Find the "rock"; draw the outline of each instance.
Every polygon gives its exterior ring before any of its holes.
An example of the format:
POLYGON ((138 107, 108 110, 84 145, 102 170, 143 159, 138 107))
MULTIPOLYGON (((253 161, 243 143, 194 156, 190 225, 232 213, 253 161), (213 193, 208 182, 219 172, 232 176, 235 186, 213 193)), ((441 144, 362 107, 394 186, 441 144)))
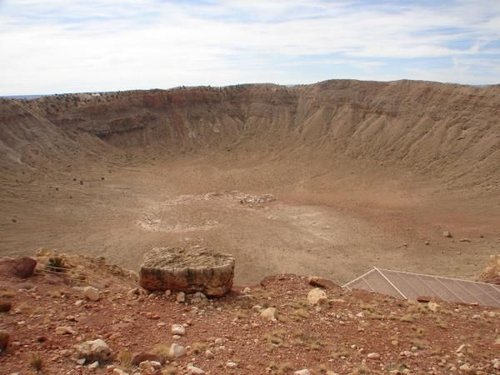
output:
POLYGON ((189 249, 163 247, 154 249, 146 254, 144 262, 141 266, 140 273, 140 285, 147 290, 164 290, 182 291, 186 293, 201 292, 208 296, 215 297, 223 296, 230 291, 233 283, 235 261, 232 255, 220 254, 204 249, 189 249))
POLYGON ((133 355, 131 362, 132 366, 137 366, 142 362, 149 361, 162 362, 161 358, 157 355, 152 353, 145 352, 141 352, 133 355))
POLYGON ((213 352, 209 350, 206 350, 205 353, 205 357, 208 359, 213 359, 215 357, 213 352))
POLYGON ((176 297, 176 301, 179 303, 184 303, 186 300, 186 296, 184 292, 179 292, 176 297))
POLYGON ((100 362, 96 361, 94 362, 88 366, 88 369, 93 370, 97 369, 99 367, 99 363, 100 362))
POLYGON ((174 359, 184 356, 186 353, 187 352, 185 347, 181 345, 174 343, 173 343, 170 348, 169 352, 169 356, 174 359))
POLYGON ((295 371, 294 374, 295 375, 311 375, 311 374, 310 370, 306 369, 302 369, 302 370, 295 371))
POLYGON ((156 361, 144 361, 139 364, 139 367, 141 375, 160 375, 161 363, 156 361))
POLYGON ((10 311, 12 307, 12 303, 7 301, 0 301, 0 312, 8 312, 10 311))
POLYGON ((187 367, 187 371, 189 375, 201 375, 206 374, 204 373, 206 372, 201 369, 192 365, 188 365, 187 367))
POLYGON ((490 256, 490 260, 488 265, 479 278, 480 281, 493 284, 500 285, 500 254, 490 256))
POLYGON ((261 317, 272 321, 276 321, 276 308, 272 307, 271 307, 264 309, 261 313, 261 317))
POLYGON ((447 238, 452 238, 452 234, 448 231, 443 231, 443 236, 447 238))
POLYGON ((104 340, 100 339, 95 339, 97 340, 87 341, 82 343, 75 346, 77 353, 77 357, 86 359, 87 362, 91 362, 95 361, 104 362, 111 358, 112 353, 109 347, 104 340))
POLYGON ((32 258, 28 257, 20 257, 18 258, 6 258, 0 259, 0 274, 22 278, 27 278, 32 276, 37 265, 37 261, 32 258))
POLYGON ((380 354, 375 352, 374 352, 367 354, 367 358, 370 359, 376 360, 380 359, 380 354))
POLYGON ((179 324, 173 324, 171 330, 172 334, 181 336, 185 335, 185 331, 186 333, 185 327, 179 324))
POLYGON ((323 302, 327 300, 327 296, 325 292, 322 289, 318 288, 314 288, 308 292, 307 299, 310 305, 316 305, 323 302))
POLYGON ((440 306, 436 303, 432 301, 429 301, 427 305, 429 310, 433 312, 437 312, 437 311, 439 307, 440 306))
POLYGON ((202 292, 195 292, 191 297, 191 303, 197 303, 204 302, 208 299, 207 298, 202 292))
POLYGON ((233 369, 238 367, 238 364, 234 362, 230 361, 229 360, 226 364, 226 367, 230 369, 233 369))
POLYGON ((76 331, 70 327, 68 326, 60 326, 55 329, 56 334, 61 335, 75 335, 76 333, 76 331))
POLYGON ((93 287, 89 286, 88 286, 83 289, 84 296, 85 298, 91 301, 97 301, 100 299, 100 295, 99 290, 93 287))
POLYGON ((316 276, 309 276, 308 281, 311 286, 318 287, 324 289, 333 289, 338 288, 338 285, 332 281, 328 279, 316 276))
POLYGON ((129 373, 127 373, 127 372, 123 370, 118 368, 114 368, 112 374, 117 375, 129 375, 129 373))
POLYGON ((0 330, 0 353, 5 352, 8 346, 9 342, 10 336, 8 332, 3 330, 0 330))

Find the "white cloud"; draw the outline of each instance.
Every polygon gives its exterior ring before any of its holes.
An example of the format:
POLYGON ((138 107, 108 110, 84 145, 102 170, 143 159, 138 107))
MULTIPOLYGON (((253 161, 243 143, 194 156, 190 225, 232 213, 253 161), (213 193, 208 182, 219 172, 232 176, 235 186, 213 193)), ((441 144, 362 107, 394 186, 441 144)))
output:
POLYGON ((203 5, 180 1, 140 0, 71 1, 5 0, 0 3, 0 94, 109 90, 203 84, 221 85, 234 83, 270 81, 287 84, 335 78, 338 71, 348 75, 342 78, 377 79, 421 78, 444 81, 443 74, 464 83, 494 83, 498 81, 500 34, 500 1, 456 1, 447 5, 427 7, 421 6, 375 5, 371 2, 349 1, 321 1, 281 0, 277 1, 221 0, 203 5), (431 67, 433 59, 449 59, 449 66, 431 67), (482 69, 480 76, 472 68, 479 63, 482 69), (420 66, 429 58, 429 69, 420 66))

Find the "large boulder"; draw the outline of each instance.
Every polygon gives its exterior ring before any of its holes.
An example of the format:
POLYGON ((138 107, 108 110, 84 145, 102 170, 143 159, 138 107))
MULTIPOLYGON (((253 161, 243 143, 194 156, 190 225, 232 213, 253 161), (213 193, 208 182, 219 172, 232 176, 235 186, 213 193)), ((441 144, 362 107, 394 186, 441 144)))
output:
POLYGON ((190 293, 201 292, 208 296, 219 297, 230 291, 233 283, 235 261, 233 256, 214 252, 206 249, 186 249, 174 247, 155 248, 146 254, 140 270, 140 285, 145 289, 152 291, 162 291, 169 290, 190 293))
POLYGON ((13 276, 21 278, 27 278, 32 276, 37 265, 37 261, 32 258, 28 257, 19 257, 17 258, 4 258, 0 259, 0 273, 6 275, 13 276))

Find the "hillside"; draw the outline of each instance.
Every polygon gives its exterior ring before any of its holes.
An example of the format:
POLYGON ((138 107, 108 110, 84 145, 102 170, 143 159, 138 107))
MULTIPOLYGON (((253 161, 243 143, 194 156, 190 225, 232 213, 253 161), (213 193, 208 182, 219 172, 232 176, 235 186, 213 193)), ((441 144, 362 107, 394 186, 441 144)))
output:
POLYGON ((417 81, 373 82, 337 80, 302 86, 244 85, 220 88, 203 87, 96 94, 55 95, 27 101, 3 99, 0 103, 0 141, 1 169, 0 206, 4 214, 1 223, 0 254, 28 254, 42 246, 106 256, 120 265, 136 270, 144 251, 163 244, 203 243, 237 256, 236 278, 242 282, 256 282, 265 276, 278 273, 319 274, 344 283, 375 265, 411 271, 475 278, 498 247, 500 175, 500 88, 496 86, 480 88, 417 81), (269 195, 275 198, 258 205, 240 203, 269 195), (443 231, 453 232, 453 238, 443 237, 443 231))

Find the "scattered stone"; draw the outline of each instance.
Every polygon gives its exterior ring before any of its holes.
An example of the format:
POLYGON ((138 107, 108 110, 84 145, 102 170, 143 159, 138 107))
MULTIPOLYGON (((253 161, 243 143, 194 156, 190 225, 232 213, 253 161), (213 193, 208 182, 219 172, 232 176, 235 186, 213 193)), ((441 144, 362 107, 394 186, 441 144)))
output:
POLYGON ((368 359, 378 360, 381 357, 379 353, 373 352, 371 354, 370 352, 367 356, 368 359))
POLYGON ((140 270, 140 285, 147 290, 173 290, 188 293, 203 292, 206 296, 219 297, 230 291, 233 283, 235 261, 232 255, 220 254, 204 249, 194 248, 190 249, 161 247, 154 249, 146 254, 140 270))
POLYGON ((276 321, 276 308, 272 307, 271 307, 264 309, 261 313, 261 317, 272 321, 276 321))
POLYGON ((0 312, 8 312, 10 311, 12 307, 12 303, 7 301, 0 301, 0 312))
POLYGON ((0 261, 0 273, 21 278, 27 278, 32 276, 37 265, 37 261, 32 258, 28 257, 20 257, 18 258, 2 258, 0 261))
POLYGON ((458 242, 465 242, 469 243, 472 241, 468 238, 462 238, 458 240, 460 241, 458 242))
POLYGON ((171 330, 172 334, 182 336, 184 336, 186 331, 184 326, 179 324, 173 324, 171 330))
POLYGON ((333 289, 338 288, 338 285, 331 280, 317 276, 311 276, 308 278, 308 282, 310 286, 318 287, 324 289, 333 289))
POLYGON ((161 358, 157 355, 152 353, 145 352, 141 352, 133 355, 131 362, 132 366, 138 366, 142 362, 149 361, 162 362, 161 358))
POLYGON ((8 332, 3 330, 0 330, 0 353, 4 352, 7 348, 9 343, 10 336, 8 332))
POLYGON ((97 340, 87 341, 82 343, 75 346, 77 353, 77 358, 83 358, 90 362, 97 361, 104 362, 110 359, 112 354, 111 350, 104 340, 100 339, 95 339, 97 340))
POLYGON ((417 301, 423 303, 427 303, 431 301, 432 297, 426 296, 418 296, 417 299, 417 301))
POLYGON ((430 241, 427 240, 424 242, 426 246, 429 246, 430 245, 430 241))
POLYGON ((75 335, 77 332, 72 328, 68 326, 60 326, 55 329, 56 334, 61 335, 75 335))
POLYGON ((85 298, 91 301, 97 301, 100 299, 100 295, 99 290, 93 287, 89 286, 88 286, 83 289, 84 296, 85 298))
POLYGON ((452 234, 448 231, 443 231, 443 236, 447 238, 452 238, 452 234))
POLYGON ((238 367, 238 364, 234 362, 230 361, 229 360, 226 364, 226 367, 230 369, 233 369, 238 367))
POLYGON ((188 365, 187 367, 187 371, 189 375, 201 375, 206 374, 204 373, 206 372, 201 369, 192 365, 188 365))
POLYGON ((307 299, 310 305, 316 305, 323 302, 327 300, 327 296, 324 290, 323 290, 319 288, 315 288, 311 290, 310 290, 307 296, 307 299))
POLYGON ((208 359, 213 359, 215 357, 213 352, 209 350, 206 350, 205 353, 205 357, 208 359))
POLYGON ((88 369, 93 370, 97 369, 99 367, 99 363, 100 362, 96 361, 94 362, 88 366, 88 369))
POLYGON ((186 353, 187 352, 185 347, 181 345, 174 343, 170 346, 169 355, 172 358, 178 358, 184 356, 186 353))
POLYGON ((311 375, 311 374, 310 370, 306 369, 302 369, 300 370, 296 371, 295 370, 294 375, 311 375))

